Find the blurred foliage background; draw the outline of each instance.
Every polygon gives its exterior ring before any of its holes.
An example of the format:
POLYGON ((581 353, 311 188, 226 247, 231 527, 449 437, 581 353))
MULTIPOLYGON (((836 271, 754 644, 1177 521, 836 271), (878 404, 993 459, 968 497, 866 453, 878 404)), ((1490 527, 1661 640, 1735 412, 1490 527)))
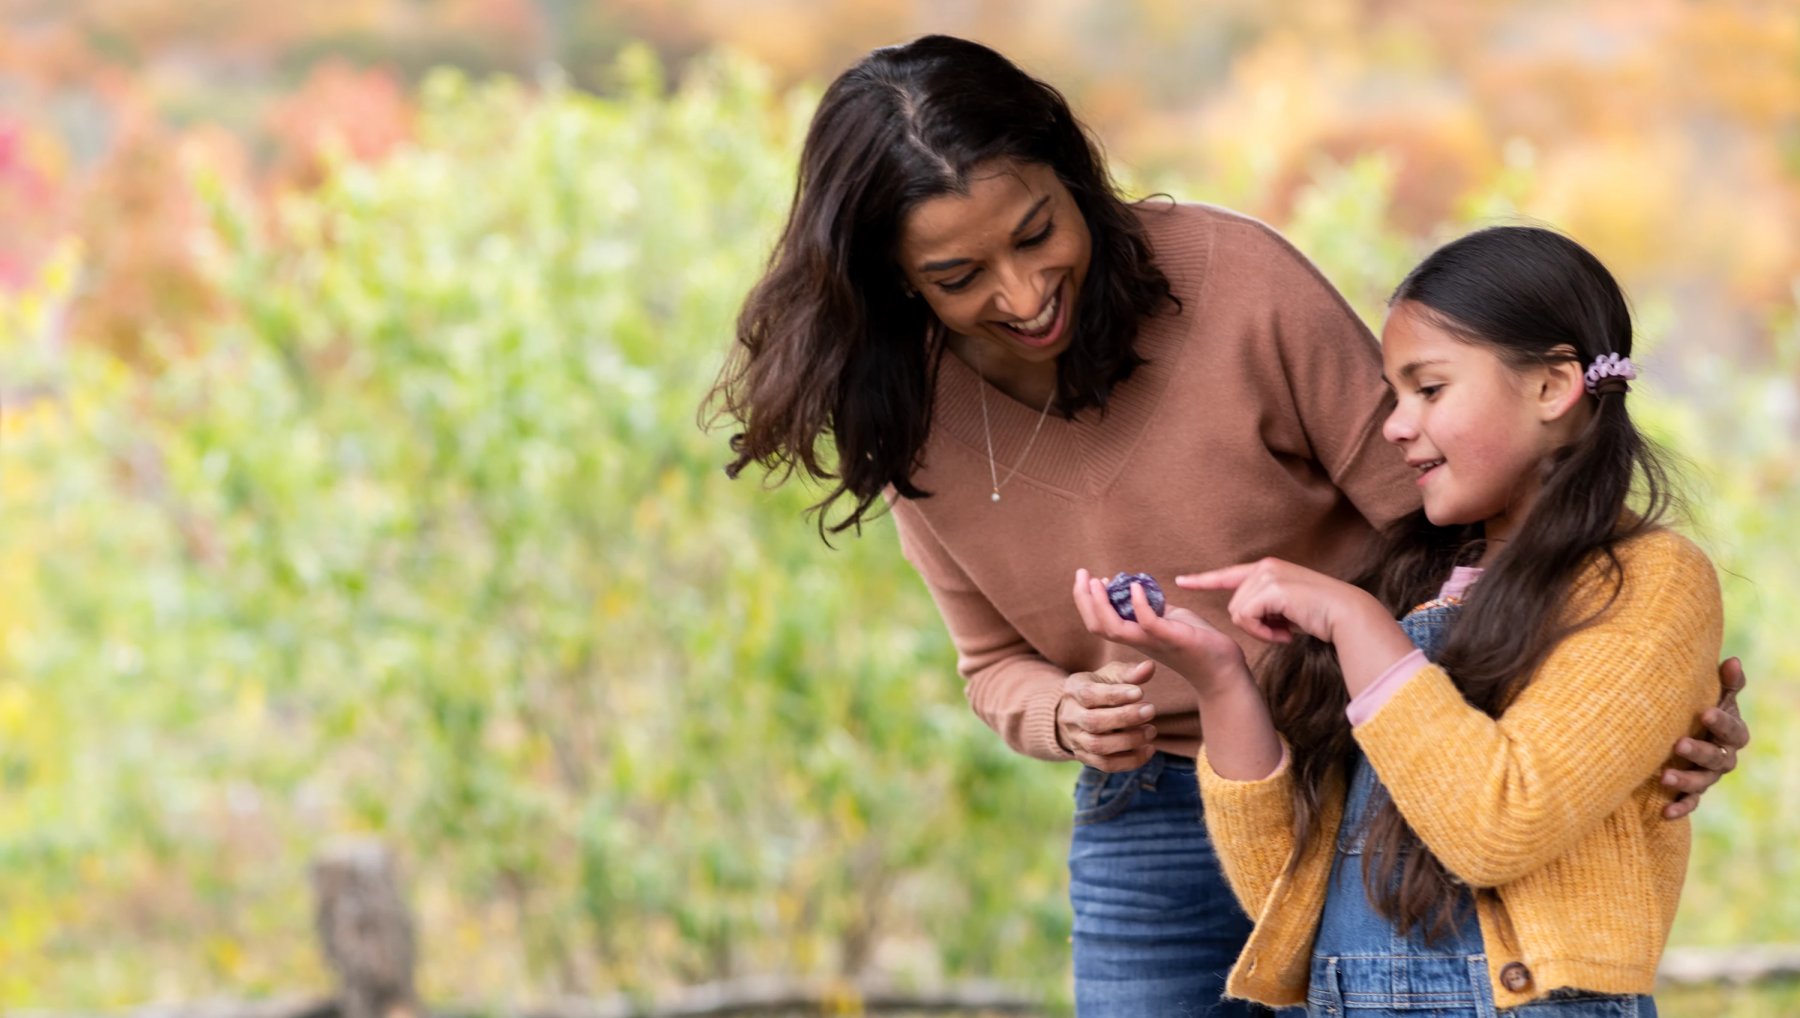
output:
MULTIPOLYGON (((1720 565, 1756 743, 1701 811, 1676 944, 1800 942, 1800 745, 1800 654, 1787 628, 1800 604, 1800 214, 1800 10, 1758 0, 1439 4, 1424 0, 980 3, 669 0, 333 0, 281 6, 210 0, 0 0, 0 1008, 76 1009, 323 988, 305 880, 312 853, 339 834, 374 833, 400 849, 420 915, 426 997, 501 1002, 662 988, 746 974, 993 977, 1066 1005, 1068 919, 1063 886, 1071 769, 1016 758, 966 710, 942 628, 884 521, 828 550, 803 514, 809 492, 723 478, 725 435, 697 428, 696 413, 791 195, 797 144, 823 81, 868 48, 937 29, 982 38, 1066 90, 1132 191, 1222 203, 1270 220, 1322 265, 1374 325, 1387 290, 1432 245, 1472 226, 1528 217, 1589 243, 1628 282, 1646 339, 1637 410, 1687 463, 1697 536, 1720 565)), ((1664 1014, 1792 1014, 1796 996, 1723 992, 1665 1002, 1664 1014)))

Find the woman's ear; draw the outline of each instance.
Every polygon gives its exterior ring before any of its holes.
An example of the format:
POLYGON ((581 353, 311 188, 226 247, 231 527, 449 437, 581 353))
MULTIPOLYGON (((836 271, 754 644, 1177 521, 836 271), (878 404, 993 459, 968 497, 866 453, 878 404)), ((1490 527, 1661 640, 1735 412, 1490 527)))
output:
POLYGON ((1536 398, 1540 420, 1547 425, 1564 419, 1581 403, 1586 394, 1584 369, 1577 353, 1571 346, 1561 345, 1550 351, 1557 359, 1547 361, 1543 366, 1536 398))

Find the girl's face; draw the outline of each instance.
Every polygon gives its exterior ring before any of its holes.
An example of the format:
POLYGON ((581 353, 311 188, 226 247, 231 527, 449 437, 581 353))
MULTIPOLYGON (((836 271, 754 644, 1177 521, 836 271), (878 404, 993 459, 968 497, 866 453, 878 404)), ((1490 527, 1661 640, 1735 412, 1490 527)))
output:
POLYGON ((1403 301, 1393 307, 1382 332, 1384 377, 1396 394, 1396 406, 1383 427, 1384 438, 1400 447, 1408 464, 1416 469, 1427 518, 1439 526, 1484 522, 1488 540, 1504 541, 1529 510, 1540 489, 1543 464, 1555 450, 1573 439, 1586 417, 1580 368, 1574 361, 1518 369, 1504 362, 1488 347, 1459 338, 1434 324, 1419 305, 1403 301))
POLYGON ((921 203, 903 220, 897 257, 904 278, 953 334, 982 345, 979 354, 1001 371, 1050 364, 1070 345, 1076 301, 1091 260, 1091 236, 1074 198, 1048 165, 998 160, 971 171, 968 195, 946 194, 921 203))

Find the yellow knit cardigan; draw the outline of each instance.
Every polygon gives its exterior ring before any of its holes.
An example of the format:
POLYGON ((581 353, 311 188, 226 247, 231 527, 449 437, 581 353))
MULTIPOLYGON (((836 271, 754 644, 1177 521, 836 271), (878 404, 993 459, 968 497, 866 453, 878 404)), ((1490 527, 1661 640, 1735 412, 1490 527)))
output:
MULTIPOLYGON (((1676 908, 1689 850, 1689 822, 1660 817, 1672 795, 1657 779, 1678 736, 1698 732, 1697 716, 1718 699, 1717 661, 1724 613, 1713 565, 1694 544, 1670 531, 1656 529, 1620 548, 1625 580, 1616 601, 1592 624, 1560 642, 1498 721, 1468 705, 1442 669, 1424 667, 1353 734, 1406 819, 1447 869, 1474 889, 1496 1006, 1516 1007, 1564 986, 1608 993, 1649 993, 1676 908)), ((1226 994, 1279 1006, 1303 1003, 1342 811, 1343 787, 1326 788, 1320 821, 1293 871, 1292 778, 1286 763, 1264 780, 1236 782, 1213 773, 1202 748, 1198 768, 1208 827, 1229 882, 1257 925, 1228 979, 1226 994)), ((1584 572, 1569 602, 1575 617, 1592 616, 1613 589, 1597 564, 1584 572)))

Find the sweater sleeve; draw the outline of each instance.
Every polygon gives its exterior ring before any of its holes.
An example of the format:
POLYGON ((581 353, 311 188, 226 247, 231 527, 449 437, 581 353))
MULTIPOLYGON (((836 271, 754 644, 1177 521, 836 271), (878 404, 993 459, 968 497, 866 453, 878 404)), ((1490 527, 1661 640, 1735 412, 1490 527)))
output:
POLYGON ((1394 405, 1391 392, 1383 380, 1381 351, 1374 336, 1338 291, 1308 259, 1272 229, 1262 227, 1273 250, 1269 259, 1275 318, 1272 325, 1279 370, 1310 454, 1367 521, 1378 530, 1418 507, 1418 491, 1402 454, 1382 436, 1382 428, 1394 405))
POLYGON ((1347 718, 1353 726, 1361 725, 1376 714, 1411 677, 1430 663, 1422 651, 1415 649, 1394 662, 1371 683, 1351 698, 1346 710, 1347 718))
POLYGON ((1015 751, 1039 759, 1062 762, 1074 758, 1057 739, 1055 719, 1063 682, 1068 673, 1039 654, 981 592, 934 535, 922 517, 901 498, 891 503, 904 555, 923 579, 949 632, 958 655, 958 670, 965 680, 965 692, 975 713, 1015 751))
POLYGON ((1276 770, 1267 777, 1252 781, 1238 781, 1221 777, 1211 768, 1204 746, 1200 751, 1197 766, 1207 828, 1226 878, 1248 916, 1260 916, 1294 849, 1291 755, 1283 739, 1283 757, 1276 770))
MULTIPOLYGON (((1716 660, 1722 632, 1721 595, 1712 565, 1694 545, 1667 531, 1642 537, 1620 553, 1625 576, 1617 598, 1596 621, 1559 642, 1512 705, 1496 720, 1469 705, 1442 669, 1429 665, 1407 681, 1375 715, 1353 732, 1408 823, 1446 866, 1473 887, 1499 886, 1535 870, 1566 852, 1657 772, 1677 738, 1694 728, 1697 714, 1717 698, 1716 660)), ((1611 586, 1591 575, 1579 585, 1575 605, 1603 605, 1611 586)))

